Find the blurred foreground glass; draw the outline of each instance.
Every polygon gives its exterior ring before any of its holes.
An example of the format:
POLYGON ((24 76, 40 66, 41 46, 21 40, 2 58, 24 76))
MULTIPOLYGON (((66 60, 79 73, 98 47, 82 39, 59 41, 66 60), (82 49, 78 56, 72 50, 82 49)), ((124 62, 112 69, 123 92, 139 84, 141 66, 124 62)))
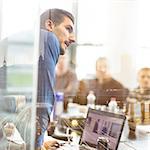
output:
POLYGON ((37 11, 38 7, 37 3, 28 0, 20 2, 19 0, 14 0, 13 2, 6 0, 7 1, 1 0, 0 3, 0 54, 0 104, 0 150, 9 149, 7 150, 13 149, 26 150, 34 149, 34 137, 33 133, 35 128, 34 124, 35 116, 35 108, 33 107, 35 102, 35 92, 36 72, 36 64, 34 59, 35 55, 35 51, 36 42, 35 38, 38 38, 38 36, 34 36, 34 26, 37 15, 38 17, 37 11), (8 25, 10 21, 11 17, 11 26, 8 25), (33 75, 35 80, 33 80, 33 75))

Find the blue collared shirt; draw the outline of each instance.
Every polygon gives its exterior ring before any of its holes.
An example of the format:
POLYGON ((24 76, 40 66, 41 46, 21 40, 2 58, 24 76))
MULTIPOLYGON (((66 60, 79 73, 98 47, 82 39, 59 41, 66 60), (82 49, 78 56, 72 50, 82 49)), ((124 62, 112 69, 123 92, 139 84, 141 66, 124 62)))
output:
POLYGON ((38 94, 37 103, 42 107, 46 107, 48 108, 48 112, 50 115, 55 99, 54 91, 55 77, 55 67, 59 57, 60 53, 60 45, 58 39, 54 33, 41 29, 40 34, 40 55, 38 65, 38 94))

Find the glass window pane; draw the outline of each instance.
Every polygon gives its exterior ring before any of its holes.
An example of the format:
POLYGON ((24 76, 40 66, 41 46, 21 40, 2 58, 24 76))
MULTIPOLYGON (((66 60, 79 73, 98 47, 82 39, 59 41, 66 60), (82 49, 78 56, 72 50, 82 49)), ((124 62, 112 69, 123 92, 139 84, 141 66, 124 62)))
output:
POLYGON ((34 140, 35 118, 35 107, 33 107, 35 102, 35 94, 36 86, 34 85, 36 81, 36 68, 37 64, 35 62, 35 48, 38 35, 34 36, 35 28, 35 22, 38 17, 38 12, 37 14, 38 6, 38 2, 36 3, 32 0, 21 1, 17 0, 12 1, 8 0, 4 0, 0 2, 2 3, 1 8, 0 15, 1 19, 0 34, 1 38, 0 45, 0 149, 7 149, 8 147, 11 149, 33 149, 34 144, 34 140), (6 139, 11 136, 12 138, 17 135, 17 139, 12 139, 11 138, 12 142, 6 139), (33 75, 35 80, 33 80, 33 75))

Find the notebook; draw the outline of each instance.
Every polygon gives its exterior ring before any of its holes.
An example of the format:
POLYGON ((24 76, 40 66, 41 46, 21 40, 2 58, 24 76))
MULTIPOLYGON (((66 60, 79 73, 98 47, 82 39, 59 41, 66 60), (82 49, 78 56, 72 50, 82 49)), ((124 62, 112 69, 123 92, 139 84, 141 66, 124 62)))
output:
MULTIPOLYGON (((97 145, 97 141, 98 137, 102 137, 107 139, 108 141, 108 145, 107 149, 110 150, 117 150, 119 144, 120 138, 122 133, 126 118, 125 115, 115 114, 115 113, 98 110, 96 110, 89 108, 85 123, 85 128, 84 126, 83 132, 81 137, 80 142, 81 147, 84 146, 83 150, 84 149, 96 149, 97 145)), ((79 148, 81 149, 83 148, 79 148)))

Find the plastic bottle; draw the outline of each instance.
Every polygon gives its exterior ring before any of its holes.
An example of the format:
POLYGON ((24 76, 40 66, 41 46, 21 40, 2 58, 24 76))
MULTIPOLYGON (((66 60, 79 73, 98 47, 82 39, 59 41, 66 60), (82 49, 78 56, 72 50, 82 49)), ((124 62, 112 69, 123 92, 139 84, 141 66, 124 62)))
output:
POLYGON ((62 92, 57 92, 55 96, 56 96, 55 108, 54 113, 56 118, 57 118, 63 113, 63 109, 64 97, 64 93, 62 92))
POLYGON ((110 101, 108 105, 110 111, 115 112, 117 108, 117 106, 116 97, 111 97, 110 101))
POLYGON ((87 97, 87 105, 89 108, 93 108, 94 109, 95 108, 95 104, 96 96, 95 96, 93 91, 89 91, 89 93, 87 97))

